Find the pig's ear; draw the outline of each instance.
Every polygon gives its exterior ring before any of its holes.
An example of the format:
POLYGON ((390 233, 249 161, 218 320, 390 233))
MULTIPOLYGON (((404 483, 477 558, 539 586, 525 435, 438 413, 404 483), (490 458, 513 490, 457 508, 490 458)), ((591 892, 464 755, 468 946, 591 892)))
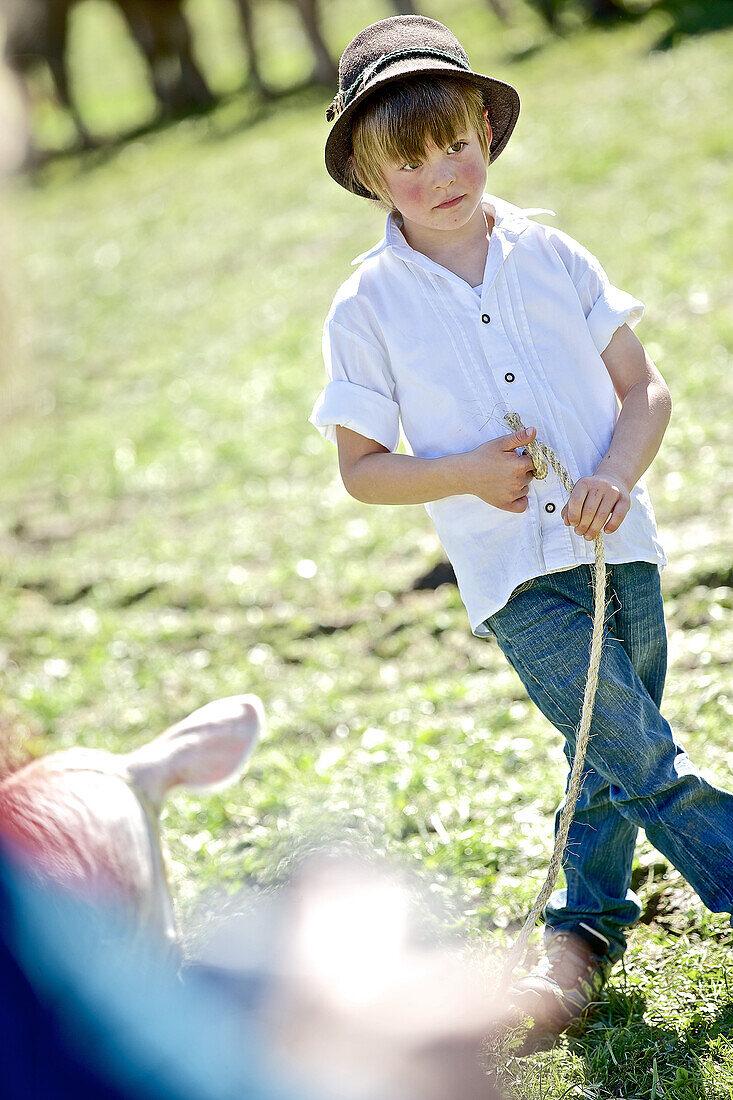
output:
POLYGON ((134 786, 153 803, 160 803, 170 788, 181 785, 199 788, 216 786, 230 781, 246 764, 265 722, 263 705, 256 695, 240 695, 217 700, 202 707, 149 743, 129 755, 126 759, 128 773, 134 786))

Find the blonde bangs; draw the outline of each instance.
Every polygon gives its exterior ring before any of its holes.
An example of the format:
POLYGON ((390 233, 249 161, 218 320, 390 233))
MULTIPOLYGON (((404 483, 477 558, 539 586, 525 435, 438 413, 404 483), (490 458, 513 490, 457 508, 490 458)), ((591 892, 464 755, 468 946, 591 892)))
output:
POLYGON ((384 205, 394 208, 384 183, 381 169, 388 164, 413 164, 423 161, 430 139, 439 148, 446 148, 466 133, 475 132, 487 163, 489 159, 489 142, 484 120, 484 103, 481 90, 469 82, 449 77, 429 77, 401 81, 387 86, 381 95, 371 96, 354 122, 352 133, 353 156, 352 170, 357 181, 378 197, 384 205))

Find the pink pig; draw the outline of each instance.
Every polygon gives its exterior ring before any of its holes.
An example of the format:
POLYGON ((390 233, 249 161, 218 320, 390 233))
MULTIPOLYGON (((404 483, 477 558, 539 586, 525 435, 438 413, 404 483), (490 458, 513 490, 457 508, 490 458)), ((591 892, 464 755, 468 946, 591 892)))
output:
POLYGON ((173 947, 177 937, 173 906, 166 878, 159 826, 159 812, 168 791, 177 786, 200 788, 222 784, 242 769, 252 751, 264 722, 263 705, 256 695, 238 695, 208 703, 140 748, 123 755, 81 748, 56 753, 25 766, 0 783, 0 828, 38 876, 83 895, 86 900, 103 903, 106 909, 122 907, 130 919, 125 932, 134 939, 153 933, 173 947))

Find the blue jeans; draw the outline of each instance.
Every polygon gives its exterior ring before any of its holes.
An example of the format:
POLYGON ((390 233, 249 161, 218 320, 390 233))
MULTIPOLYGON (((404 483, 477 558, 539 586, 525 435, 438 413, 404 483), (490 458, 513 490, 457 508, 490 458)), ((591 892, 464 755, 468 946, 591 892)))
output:
MULTIPOLYGON (((609 939, 611 959, 619 959, 626 946, 624 931, 642 914, 639 900, 630 888, 633 852, 639 828, 685 877, 711 911, 733 911, 733 795, 707 782, 688 757, 659 711, 666 670, 666 638, 658 568, 647 562, 610 565, 607 616, 600 674, 586 758, 586 770, 564 856, 566 889, 555 891, 546 909, 547 935, 572 929, 583 921, 609 939)), ((485 621, 536 705, 565 737, 565 753, 570 761, 582 708, 592 627, 593 583, 589 565, 536 578, 515 591, 506 606, 485 621)))

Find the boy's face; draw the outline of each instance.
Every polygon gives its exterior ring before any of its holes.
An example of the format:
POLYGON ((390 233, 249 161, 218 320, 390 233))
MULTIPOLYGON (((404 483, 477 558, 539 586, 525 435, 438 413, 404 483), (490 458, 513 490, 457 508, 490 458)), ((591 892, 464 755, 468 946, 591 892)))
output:
MULTIPOLYGON (((438 148, 430 138, 426 144, 426 155, 419 164, 412 165, 391 163, 382 167, 382 174, 390 197, 403 218, 406 229, 446 231, 462 228, 471 218, 480 204, 486 181, 487 167, 477 135, 472 129, 457 135, 454 143, 445 149, 438 148)), ((490 144, 491 129, 487 119, 485 119, 490 144)))

